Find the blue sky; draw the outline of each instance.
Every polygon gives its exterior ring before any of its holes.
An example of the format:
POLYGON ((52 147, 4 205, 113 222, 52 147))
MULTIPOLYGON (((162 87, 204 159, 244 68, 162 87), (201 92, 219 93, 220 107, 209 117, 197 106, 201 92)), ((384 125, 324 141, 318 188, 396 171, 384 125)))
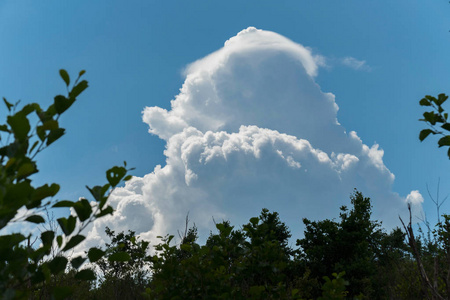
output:
MULTIPOLYGON (((60 183, 62 188, 59 198, 75 199, 86 194, 85 185, 103 184, 104 170, 125 160, 137 169, 132 174, 141 177, 152 172, 157 164, 165 165, 164 149, 166 141, 148 133, 149 125, 141 121, 144 107, 156 106, 170 110, 170 101, 177 95, 185 80, 183 73, 187 65, 223 47, 224 42, 249 26, 277 33, 310 49, 312 53, 325 58, 326 66, 320 67, 314 80, 323 92, 333 93, 339 109, 337 116, 339 122, 348 132, 355 131, 361 140, 370 147, 376 142, 384 152, 383 163, 396 176, 391 191, 405 197, 413 190, 419 190, 425 198, 424 209, 430 217, 434 216, 434 208, 426 193, 426 183, 434 193, 437 182, 441 177, 441 195, 450 194, 450 164, 443 149, 437 149, 436 140, 419 143, 417 134, 425 126, 418 121, 423 111, 417 103, 425 94, 449 93, 450 6, 447 1, 277 1, 69 1, 0 1, 0 94, 11 101, 38 102, 48 106, 56 94, 64 92, 64 85, 58 74, 59 68, 66 68, 73 77, 83 68, 87 71, 85 76, 90 86, 63 118, 62 123, 68 133, 38 158, 41 173, 35 178, 37 183, 52 181, 60 183), (343 62, 348 56, 366 64, 359 69, 346 66, 343 62)), ((450 211, 450 202, 443 206, 443 211, 450 211)))

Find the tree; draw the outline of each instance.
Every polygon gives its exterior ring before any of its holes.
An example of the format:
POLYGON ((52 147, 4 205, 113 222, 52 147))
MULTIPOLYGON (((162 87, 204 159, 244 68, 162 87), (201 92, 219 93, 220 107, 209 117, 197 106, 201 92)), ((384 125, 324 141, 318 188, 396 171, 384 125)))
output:
MULTIPOLYGON (((60 187, 55 183, 34 187, 30 176, 38 172, 36 156, 55 142, 65 134, 65 129, 60 126, 59 121, 62 114, 74 104, 77 98, 88 86, 88 82, 80 79, 86 71, 81 71, 72 86, 68 73, 64 70, 59 71, 67 89, 67 96, 57 95, 53 103, 46 109, 42 109, 38 103, 27 104, 20 108, 19 103, 13 104, 2 98, 9 113, 5 124, 0 124, 0 163, 0 229, 8 229, 8 225, 17 222, 25 222, 37 224, 46 223, 41 213, 48 207, 58 207, 73 208, 75 215, 59 218, 57 222, 63 234, 59 234, 53 230, 46 230, 40 234, 40 245, 33 248, 31 242, 32 234, 12 233, 0 235, 0 299, 26 298, 50 282, 53 277, 62 275, 68 267, 72 268, 75 280, 92 280, 96 277, 91 269, 79 269, 85 261, 96 262, 106 253, 94 247, 89 250, 87 257, 78 256, 70 260, 65 256, 86 238, 81 231, 93 221, 113 212, 113 208, 107 204, 108 197, 112 190, 124 180, 128 180, 126 165, 122 167, 113 167, 106 172, 107 184, 88 188, 94 200, 90 202, 84 198, 74 201, 53 201, 52 197, 56 196, 60 187), (53 256, 48 256, 54 246, 56 250, 53 256), (33 128, 30 121, 37 122, 33 128)), ((52 286, 49 296, 61 300, 71 294, 72 290, 70 286, 52 286)))
POLYGON ((99 281, 101 285, 94 292, 94 298, 105 299, 135 299, 140 298, 145 291, 145 287, 148 281, 149 259, 147 252, 150 242, 139 240, 134 231, 130 231, 126 234, 123 232, 117 234, 106 226, 105 232, 112 242, 106 244, 105 255, 95 263, 100 271, 99 281))
POLYGON ((152 275, 149 292, 150 298, 155 299, 300 299, 299 291, 292 287, 293 280, 290 272, 292 251, 288 245, 289 231, 286 225, 280 221, 278 213, 263 209, 260 216, 251 218, 249 223, 242 226, 242 230, 237 230, 226 221, 216 224, 217 233, 211 233, 204 246, 197 244, 197 233, 195 227, 188 231, 179 246, 170 244, 174 236, 166 236, 158 246, 154 247, 157 253, 153 256, 151 265, 152 275))
MULTIPOLYGON (((333 273, 339 274, 345 272, 348 284, 349 297, 355 297, 362 294, 372 299, 385 299, 387 295, 380 294, 384 289, 381 283, 377 282, 376 271, 388 264, 392 269, 391 260, 396 253, 401 255, 403 246, 403 236, 397 228, 389 235, 383 232, 380 223, 371 219, 371 205, 370 198, 364 197, 361 192, 356 191, 350 196, 352 207, 350 211, 346 206, 341 206, 340 221, 331 220, 313 221, 302 219, 306 227, 303 239, 297 241, 299 259, 305 269, 310 270, 312 278, 321 278, 333 273)), ((315 297, 320 296, 315 293, 315 297)))
MULTIPOLYGON (((412 221, 411 208, 409 205, 410 218, 407 226, 401 218, 400 219, 407 237, 408 243, 416 263, 421 285, 423 296, 429 299, 444 299, 450 297, 450 216, 443 214, 444 221, 440 220, 439 214, 436 229, 430 233, 431 229, 429 227, 429 237, 421 240, 415 236, 412 221), (434 238, 431 238, 431 233, 434 238)), ((419 134, 419 140, 423 141, 432 134, 442 136, 438 141, 438 147, 446 147, 450 146, 450 136, 443 132, 450 132, 450 123, 448 123, 448 115, 442 106, 449 97, 441 92, 437 98, 429 95, 427 95, 419 101, 420 105, 432 108, 432 110, 423 113, 423 119, 419 119, 427 124, 429 128, 421 130, 419 134)), ((437 207, 438 215, 440 206, 438 199, 434 202, 437 207)), ((450 160, 450 147, 447 153, 450 160)))

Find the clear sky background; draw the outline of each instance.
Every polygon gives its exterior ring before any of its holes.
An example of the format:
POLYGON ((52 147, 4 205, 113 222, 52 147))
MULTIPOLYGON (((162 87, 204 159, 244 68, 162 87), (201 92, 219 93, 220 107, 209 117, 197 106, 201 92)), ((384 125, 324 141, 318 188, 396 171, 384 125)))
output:
MULTIPOLYGON (((370 147, 376 142, 384 152, 383 163, 396 176, 391 191, 405 197, 413 190, 419 190, 425 198, 423 206, 429 217, 434 217, 434 207, 426 193, 426 183, 434 194, 439 177, 441 182, 441 197, 450 193, 450 164, 444 149, 437 149, 436 140, 419 143, 418 134, 425 124, 418 122, 423 110, 417 103, 426 94, 449 93, 450 55, 450 4, 445 0, 426 1, 422 0, 374 1, 351 0, 343 1, 157 1, 22 1, 2 0, 0 4, 0 95, 11 101, 38 102, 45 106, 50 104, 56 94, 64 92, 65 88, 58 74, 59 68, 66 68, 73 78, 80 70, 85 69, 89 87, 60 121, 67 131, 63 138, 38 157, 40 172, 36 179, 37 184, 52 181, 62 184, 59 199, 76 199, 87 194, 84 185, 103 184, 106 169, 125 160, 137 169, 132 174, 141 177, 152 172, 157 164, 165 166, 164 148, 166 141, 148 133, 149 125, 141 121, 144 107, 156 106, 170 110, 170 101, 177 95, 185 80, 183 73, 187 65, 223 47, 224 42, 249 26, 277 33, 310 49, 314 55, 322 56, 325 62, 314 79, 322 91, 334 93, 339 110, 337 114, 339 122, 348 132, 356 131, 361 140, 370 147)), ((445 212, 450 212, 450 201, 441 208, 445 212)), ((0 116, 4 118, 5 110, 0 110, 0 116)))

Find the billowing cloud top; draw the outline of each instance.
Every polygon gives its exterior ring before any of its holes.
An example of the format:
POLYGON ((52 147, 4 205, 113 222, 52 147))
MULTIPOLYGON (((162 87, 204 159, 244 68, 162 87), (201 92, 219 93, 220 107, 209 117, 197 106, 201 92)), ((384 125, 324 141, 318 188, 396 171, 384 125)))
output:
MULTIPOLYGON (((223 48, 186 67, 186 80, 179 95, 171 102, 172 108, 170 112, 158 107, 151 107, 144 110, 143 120, 150 125, 150 132, 165 140, 191 126, 203 131, 219 131, 236 132, 241 125, 256 125, 263 128, 269 128, 305 138, 314 143, 319 132, 334 130, 337 124, 336 115, 338 108, 334 99, 334 95, 322 93, 313 80, 318 68, 316 61, 310 50, 275 33, 252 28, 248 28, 226 42, 223 48)), ((338 135, 337 130, 333 136, 338 135)), ((343 134, 342 128, 339 133, 343 134)))
POLYGON ((233 224, 241 224, 259 213, 263 207, 278 211, 296 237, 301 235, 301 221, 303 217, 318 219, 337 217, 339 206, 347 203, 354 187, 373 199, 374 217, 383 220, 388 227, 397 225, 398 215, 406 212, 406 201, 412 203, 416 210, 421 208, 421 194, 415 190, 406 198, 392 191, 394 176, 383 162, 383 152, 377 144, 370 147, 364 144, 354 131, 347 133, 337 120, 338 107, 333 94, 322 92, 313 79, 317 75, 321 57, 312 55, 311 50, 276 33, 249 27, 228 40, 223 48, 189 65, 185 71, 186 79, 179 93, 171 103, 171 111, 157 107, 146 107, 143 113, 143 121, 149 125, 149 132, 166 141, 166 166, 158 166, 150 173, 142 178, 135 177, 111 196, 111 201, 117 210, 114 215, 98 221, 90 231, 87 245, 97 244, 103 237, 104 225, 119 231, 131 229, 147 239, 155 240, 156 235, 174 234, 183 228, 186 215, 197 225, 204 236, 213 228, 213 220, 230 219, 233 224))

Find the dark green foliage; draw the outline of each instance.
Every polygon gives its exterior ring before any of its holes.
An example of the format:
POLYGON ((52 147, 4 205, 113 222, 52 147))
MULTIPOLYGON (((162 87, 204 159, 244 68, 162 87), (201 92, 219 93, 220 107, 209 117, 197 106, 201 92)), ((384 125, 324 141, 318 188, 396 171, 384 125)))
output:
POLYGON ((197 232, 195 226, 187 230, 178 246, 172 244, 173 236, 163 237, 161 243, 155 246, 156 254, 152 256, 150 268, 152 273, 146 295, 152 299, 362 299, 420 299, 420 288, 416 283, 420 281, 415 265, 405 243, 405 234, 397 228, 388 234, 383 231, 380 223, 371 219, 371 200, 356 190, 351 197, 351 208, 342 207, 339 220, 310 221, 305 219, 305 238, 298 240, 299 249, 290 249, 288 242, 290 235, 288 228, 280 220, 277 213, 263 209, 260 216, 253 218, 238 231, 226 221, 216 224, 217 233, 211 233, 204 246, 197 243, 197 232))
POLYGON ((349 285, 348 281, 344 280, 343 276, 345 275, 345 272, 338 273, 340 274, 334 273, 331 275, 335 278, 331 279, 327 276, 324 277, 325 282, 322 287, 322 296, 319 297, 318 300, 334 300, 345 299, 348 293, 345 288, 349 285))
POLYGON ((126 234, 122 232, 118 234, 111 230, 107 227, 105 231, 112 242, 106 244, 105 251, 95 248, 91 248, 88 253, 89 258, 93 261, 100 271, 99 282, 99 287, 91 292, 94 299, 135 299, 143 297, 148 280, 149 262, 149 257, 147 253, 149 245, 148 242, 140 240, 135 236, 135 232, 130 231, 126 234))
MULTIPOLYGON (((73 207, 77 215, 59 218, 57 222, 63 234, 59 236, 55 228, 42 232, 39 241, 34 245, 38 237, 34 237, 30 234, 13 233, 0 235, 0 299, 26 298, 33 295, 45 298, 63 299, 73 292, 72 288, 61 285, 59 279, 69 276, 72 283, 82 280, 95 280, 95 274, 89 269, 79 270, 86 258, 78 257, 71 260, 72 273, 64 274, 69 267, 67 255, 86 238, 81 233, 85 227, 96 219, 112 212, 112 207, 106 205, 110 188, 115 186, 125 178, 128 170, 123 167, 115 167, 107 171, 109 184, 99 187, 94 187, 89 191, 95 191, 95 200, 98 202, 92 205, 85 198, 75 202, 65 201, 55 202, 52 198, 59 192, 59 185, 55 183, 34 187, 30 176, 38 172, 36 156, 64 135, 65 129, 59 126, 59 117, 76 102, 76 97, 88 87, 87 81, 80 80, 85 71, 81 71, 71 88, 69 74, 64 70, 60 70, 60 74, 67 87, 67 96, 57 94, 53 103, 46 109, 41 108, 39 104, 33 103, 19 107, 19 103, 13 104, 2 98, 9 113, 5 124, 0 124, 0 229, 4 229, 8 232, 8 225, 17 222, 26 222, 34 224, 46 223, 41 214, 52 204, 56 207, 73 207), (18 216, 19 208, 26 212, 18 216), (30 120, 36 125, 32 128, 30 120)), ((92 258, 98 259, 98 255, 92 258)))
POLYGON ((443 214, 443 221, 439 221, 434 230, 428 229, 428 234, 424 234, 419 227, 419 233, 422 233, 421 238, 416 237, 411 222, 407 226, 402 222, 408 238, 408 242, 413 256, 415 260, 415 272, 418 276, 419 280, 417 280, 421 295, 427 298, 434 299, 448 299, 450 296, 450 236, 450 216, 443 214))
POLYGON ((52 276, 48 282, 44 285, 43 285, 38 289, 36 289, 28 296, 32 299, 90 299, 90 289, 92 288, 91 281, 87 280, 82 280, 75 278, 78 275, 83 274, 82 271, 78 272, 74 270, 69 270, 68 272, 64 272, 56 276, 52 276))
POLYGON ((204 246, 197 244, 197 233, 195 227, 191 228, 183 238, 179 247, 170 244, 174 236, 166 236, 159 245, 155 247, 157 254, 152 257, 152 276, 147 294, 152 299, 304 299, 315 293, 327 300, 329 295, 333 295, 334 299, 345 299, 347 282, 342 277, 344 273, 336 274, 334 280, 325 279, 313 280, 309 278, 309 273, 301 272, 298 261, 294 257, 295 251, 289 247, 288 241, 290 233, 286 225, 281 222, 277 213, 263 209, 259 217, 251 218, 249 223, 243 225, 241 230, 237 230, 226 221, 216 224, 217 233, 211 233, 204 246), (311 283, 317 284, 312 288, 311 283))
MULTIPOLYGON (((306 226, 304 238, 297 241, 299 248, 299 259, 303 267, 311 272, 310 277, 319 279, 328 274, 344 272, 349 283, 348 288, 350 298, 362 294, 372 299, 383 299, 389 296, 385 293, 390 282, 378 282, 384 278, 377 276, 377 272, 387 267, 392 268, 391 273, 395 272, 395 266, 390 263, 392 259, 401 260, 403 256, 404 236, 397 228, 389 235, 381 231, 381 223, 371 220, 371 206, 370 199, 365 197, 360 192, 356 191, 351 197, 352 209, 348 210, 345 206, 341 208, 340 221, 326 220, 316 222, 306 219, 302 220, 306 226)), ((318 297, 318 289, 313 297, 318 297)))
POLYGON ((243 226, 242 230, 236 230, 228 222, 216 223, 217 233, 211 233, 205 245, 201 246, 196 242, 197 236, 195 227, 191 228, 183 239, 179 247, 170 244, 174 236, 168 236, 162 239, 162 243, 156 246, 157 255, 153 255, 151 268, 153 272, 148 293, 151 298, 160 299, 284 299, 298 298, 294 295, 299 291, 294 291, 290 285, 289 274, 289 264, 292 251, 288 245, 289 232, 285 224, 280 221, 277 213, 272 213, 264 208, 259 218, 252 218, 249 223, 243 226))

